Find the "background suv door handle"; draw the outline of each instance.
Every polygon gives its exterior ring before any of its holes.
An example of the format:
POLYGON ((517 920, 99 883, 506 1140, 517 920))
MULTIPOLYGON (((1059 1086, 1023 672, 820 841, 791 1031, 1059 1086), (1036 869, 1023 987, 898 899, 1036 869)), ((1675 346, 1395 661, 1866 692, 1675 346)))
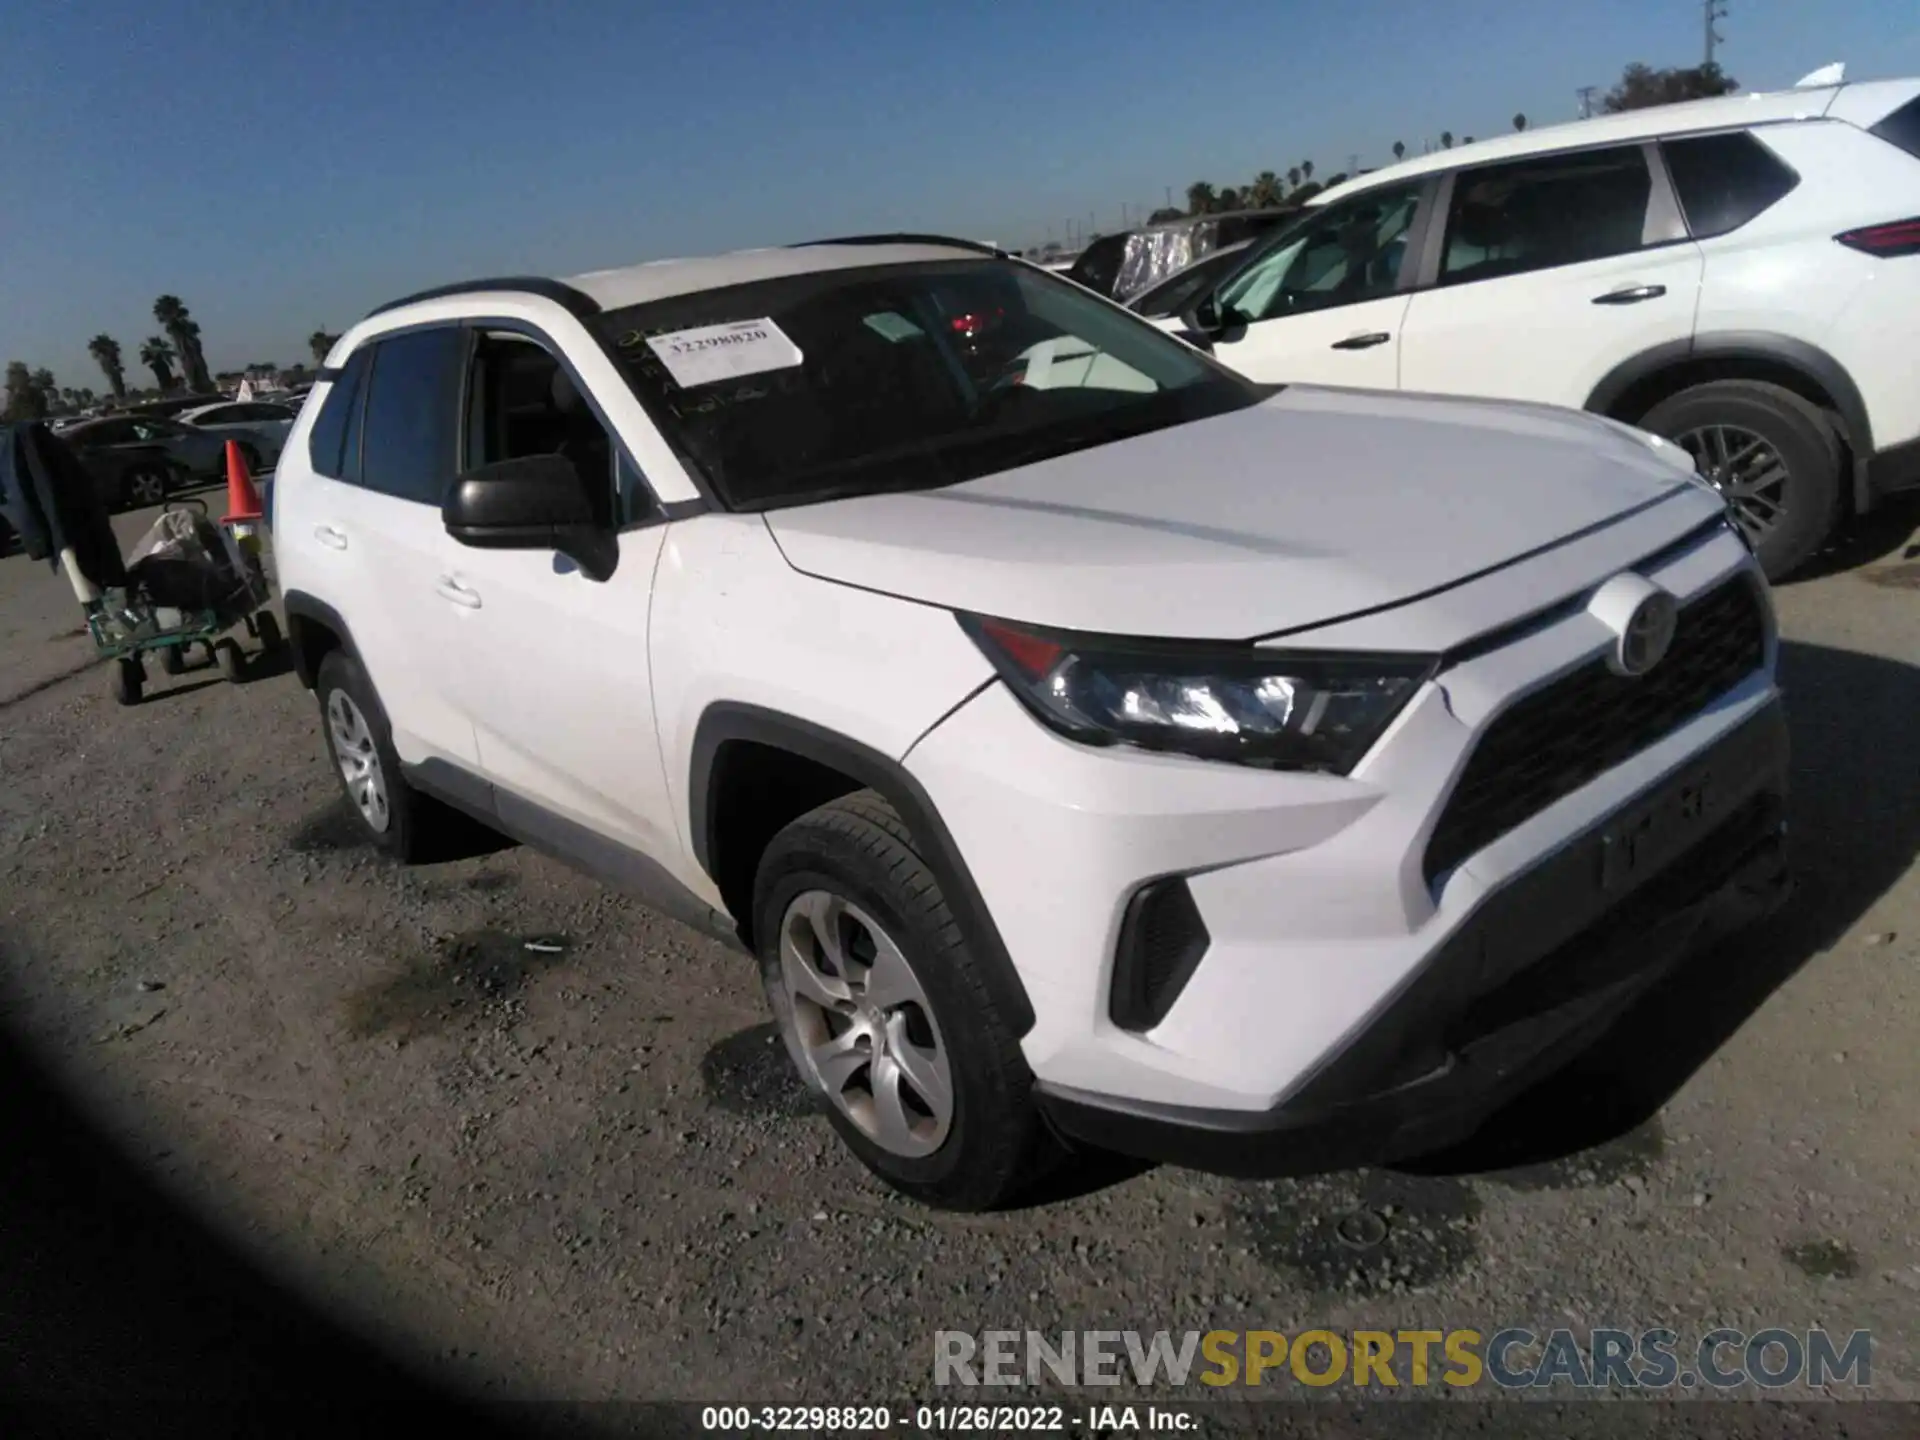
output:
POLYGON ((464 585, 451 576, 442 576, 436 581, 435 590, 440 597, 465 608, 476 609, 481 608, 482 601, 479 593, 464 585))
POLYGON ((1619 288, 1594 297, 1592 303, 1610 305, 1626 305, 1660 297, 1666 295, 1666 286, 1657 284, 1647 284, 1619 288))
POLYGON ((334 550, 345 550, 348 546, 348 539, 345 533, 330 525, 315 526, 314 537, 323 545, 334 550))
POLYGON ((1392 337, 1388 332, 1368 332, 1355 334, 1334 343, 1330 347, 1337 350, 1360 350, 1388 342, 1392 337))

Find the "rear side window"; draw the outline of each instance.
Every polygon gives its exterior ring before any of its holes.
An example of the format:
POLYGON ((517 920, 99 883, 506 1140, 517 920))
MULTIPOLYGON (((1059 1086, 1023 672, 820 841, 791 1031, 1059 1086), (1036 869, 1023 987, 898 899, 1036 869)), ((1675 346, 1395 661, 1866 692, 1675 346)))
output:
POLYGON ((458 394, 467 335, 457 326, 411 331, 380 342, 375 347, 364 414, 361 482, 365 487, 401 499, 439 507, 456 470, 459 411, 458 394))
POLYGON ((371 351, 370 347, 354 352, 339 377, 335 379, 315 420, 309 438, 309 460, 316 473, 331 478, 357 482, 359 474, 359 416, 371 351))
POLYGON ((1440 283, 1459 284, 1633 253, 1644 245, 1652 180, 1642 149, 1636 145, 1601 150, 1533 156, 1523 161, 1466 171, 1457 176, 1450 205, 1440 283))
POLYGON ((1920 158, 1920 97, 1893 112, 1871 128, 1871 133, 1916 158, 1920 158))
POLYGON ((1745 131, 1663 141, 1662 149, 1691 234, 1698 239, 1726 234, 1744 225, 1789 193, 1798 184, 1799 176, 1756 137, 1745 131))

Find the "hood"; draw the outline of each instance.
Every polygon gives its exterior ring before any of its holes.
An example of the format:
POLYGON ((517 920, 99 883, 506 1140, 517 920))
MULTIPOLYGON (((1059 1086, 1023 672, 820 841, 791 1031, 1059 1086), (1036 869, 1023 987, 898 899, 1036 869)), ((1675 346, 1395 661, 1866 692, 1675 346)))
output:
POLYGON ((1552 407, 1294 387, 1248 410, 1116 442, 938 490, 861 497, 770 512, 766 521, 789 563, 803 573, 936 605, 1049 626, 1143 636, 1247 639, 1401 603, 1473 578, 1648 506, 1668 503, 1675 537, 1712 516, 1719 502, 1640 433, 1596 417, 1552 407))

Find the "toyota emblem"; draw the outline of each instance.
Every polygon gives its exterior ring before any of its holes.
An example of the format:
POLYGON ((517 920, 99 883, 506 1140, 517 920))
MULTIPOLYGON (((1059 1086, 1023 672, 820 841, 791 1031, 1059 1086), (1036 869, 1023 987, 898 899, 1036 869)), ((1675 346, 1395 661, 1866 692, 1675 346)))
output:
POLYGON ((1611 670, 1624 677, 1643 676, 1664 658, 1674 638, 1677 621, 1677 605, 1673 595, 1663 590, 1658 590, 1644 596, 1635 607, 1620 632, 1609 658, 1611 670))

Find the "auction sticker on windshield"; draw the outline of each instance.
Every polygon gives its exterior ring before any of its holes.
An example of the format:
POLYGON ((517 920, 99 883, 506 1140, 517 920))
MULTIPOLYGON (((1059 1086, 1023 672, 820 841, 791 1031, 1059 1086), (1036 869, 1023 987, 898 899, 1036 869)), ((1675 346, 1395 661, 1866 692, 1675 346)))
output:
POLYGON ((676 331, 648 337, 646 343, 665 366, 674 382, 683 389, 801 365, 804 357, 801 350, 769 317, 676 331))

